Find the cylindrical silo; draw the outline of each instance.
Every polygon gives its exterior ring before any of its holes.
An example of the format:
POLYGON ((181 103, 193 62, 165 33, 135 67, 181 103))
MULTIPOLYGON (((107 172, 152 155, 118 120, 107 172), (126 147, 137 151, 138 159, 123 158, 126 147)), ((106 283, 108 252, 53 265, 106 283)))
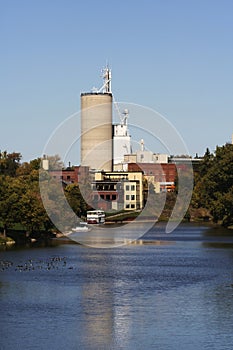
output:
POLYGON ((81 166, 88 166, 93 169, 97 169, 107 171, 112 171, 112 94, 109 92, 93 92, 89 93, 82 93, 81 96, 81 166))

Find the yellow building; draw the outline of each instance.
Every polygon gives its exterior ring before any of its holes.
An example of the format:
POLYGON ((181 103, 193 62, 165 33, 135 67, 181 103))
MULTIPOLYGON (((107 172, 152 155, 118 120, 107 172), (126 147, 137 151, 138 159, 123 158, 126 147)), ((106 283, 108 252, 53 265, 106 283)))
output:
POLYGON ((129 210, 139 210, 143 209, 144 198, 143 197, 143 172, 139 171, 131 172, 105 172, 95 172, 95 180, 92 185, 93 193, 93 197, 97 203, 98 199, 109 202, 107 203, 101 202, 102 208, 109 209, 122 210, 120 209, 129 210))

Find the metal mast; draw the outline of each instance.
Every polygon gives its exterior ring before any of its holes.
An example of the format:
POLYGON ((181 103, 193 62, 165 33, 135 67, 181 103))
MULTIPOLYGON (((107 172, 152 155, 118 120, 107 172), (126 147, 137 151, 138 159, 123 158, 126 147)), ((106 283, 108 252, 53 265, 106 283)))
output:
POLYGON ((109 67, 107 65, 102 71, 102 77, 104 81, 104 83, 102 87, 98 90, 99 93, 103 92, 104 93, 111 93, 111 71, 109 67))

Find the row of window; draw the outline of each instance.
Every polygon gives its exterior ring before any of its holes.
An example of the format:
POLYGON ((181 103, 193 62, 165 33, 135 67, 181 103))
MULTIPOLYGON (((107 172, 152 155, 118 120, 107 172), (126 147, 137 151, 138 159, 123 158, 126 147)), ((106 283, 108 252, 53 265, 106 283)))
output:
POLYGON ((97 191, 106 190, 116 190, 116 184, 106 184, 104 185, 100 184, 96 184, 95 186, 97 191))
POLYGON ((126 200, 135 200, 136 198, 136 196, 134 195, 126 195, 126 200))
POLYGON ((126 204, 125 208, 127 209, 131 209, 129 208, 134 209, 136 208, 135 204, 128 204, 130 203, 126 204))
POLYGON ((59 176, 53 175, 54 180, 55 179, 60 178, 62 180, 71 180, 71 176, 67 175, 68 176, 59 176))
POLYGON ((94 195, 93 199, 94 201, 98 201, 100 199, 107 201, 117 200, 115 199, 117 199, 117 195, 115 194, 101 194, 99 197, 96 193, 96 195, 94 195))
POLYGON ((135 185, 131 185, 130 187, 130 185, 126 185, 125 190, 127 191, 131 191, 129 190, 134 191, 135 191, 135 185))

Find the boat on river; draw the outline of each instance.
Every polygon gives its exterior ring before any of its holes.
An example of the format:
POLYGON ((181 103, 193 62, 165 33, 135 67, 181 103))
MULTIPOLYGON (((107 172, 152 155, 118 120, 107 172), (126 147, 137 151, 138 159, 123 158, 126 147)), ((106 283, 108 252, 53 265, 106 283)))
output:
POLYGON ((72 228, 72 232, 86 232, 91 230, 91 229, 87 222, 80 222, 79 225, 75 226, 77 227, 72 228))
POLYGON ((89 210, 91 211, 87 211, 87 223, 90 224, 105 224, 105 212, 102 210, 89 210))

